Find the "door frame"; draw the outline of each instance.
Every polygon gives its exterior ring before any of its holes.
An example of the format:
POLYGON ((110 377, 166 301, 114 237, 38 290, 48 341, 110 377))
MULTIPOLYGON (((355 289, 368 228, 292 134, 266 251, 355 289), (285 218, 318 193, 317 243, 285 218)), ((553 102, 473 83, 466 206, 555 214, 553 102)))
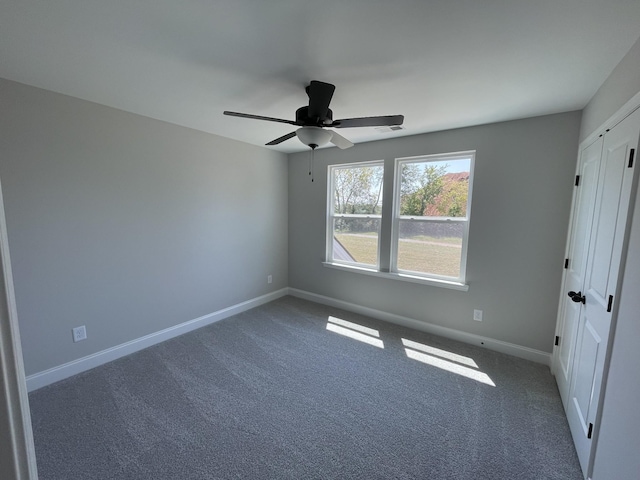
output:
MULTIPOLYGON (((596 427, 593 434, 592 443, 586 470, 583 474, 589 480, 592 473, 598 444, 602 414, 602 405, 606 391, 619 307, 619 297, 623 284, 624 268, 626 261, 628 250, 631 223, 634 213, 634 209, 640 181, 640 169, 636 165, 632 180, 627 216, 625 220, 625 229, 620 260, 620 267, 616 280, 616 297, 611 314, 611 321, 604 360, 598 404, 595 420, 596 427)), ((604 123, 582 141, 579 145, 576 163, 576 169, 578 168, 582 151, 637 110, 640 109, 640 92, 638 92, 604 123)), ((559 367, 559 347, 554 345, 551 361, 551 372, 555 377, 559 367)), ((555 335, 559 335, 562 329, 561 302, 559 305, 555 335)), ((563 269, 560 296, 560 303, 563 299, 566 273, 563 269)), ((567 230, 567 243, 565 253, 568 251, 570 230, 567 230)), ((571 217, 573 217, 575 194, 574 192, 571 210, 571 217)), ((640 156, 640 140, 637 151, 640 156)), ((570 217, 569 228, 574 220, 570 217)), ((639 161, 638 155, 635 162, 639 161)))
POLYGON ((6 415, 6 428, 0 429, 0 451, 6 457, 2 459, 7 465, 2 477, 8 480, 34 480, 38 479, 35 451, 22 353, 10 258, 3 199, 0 184, 0 265, 3 273, 0 279, 0 370, 5 381, 0 381, 0 414, 6 415))

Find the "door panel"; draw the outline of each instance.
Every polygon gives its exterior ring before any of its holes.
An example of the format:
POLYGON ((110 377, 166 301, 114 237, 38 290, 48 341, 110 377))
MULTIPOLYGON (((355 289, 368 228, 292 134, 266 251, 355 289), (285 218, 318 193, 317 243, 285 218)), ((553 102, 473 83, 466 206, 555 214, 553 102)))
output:
MULTIPOLYGON (((614 244, 624 176, 628 153, 628 146, 626 142, 611 146, 605 145, 604 155, 605 159, 601 175, 603 176, 602 188, 598 216, 597 228, 595 232, 594 247, 588 286, 591 294, 599 297, 602 301, 606 297, 610 279, 610 271, 614 249, 614 244)), ((610 135, 615 135, 612 131, 610 135)))
MULTIPOLYGON (((574 303, 567 299, 565 303, 564 315, 562 328, 560 332, 560 341, 559 364, 560 370, 557 374, 557 381, 562 400, 567 408, 566 404, 570 382, 571 369, 575 347, 575 343, 577 336, 580 309, 579 305, 574 303)), ((571 291, 569 286, 566 290, 571 291)))
POLYGON ((576 342, 577 338, 580 310, 581 304, 572 301, 565 292, 573 291, 577 292, 582 290, 584 284, 587 265, 589 242, 589 233, 591 229, 603 144, 603 138, 601 137, 596 141, 583 150, 580 156, 578 171, 580 178, 580 185, 576 188, 570 233, 567 251, 569 262, 564 278, 560 308, 558 333, 560 340, 556 355, 558 367, 555 372, 558 386, 565 409, 568 409, 568 397, 576 342))
POLYGON ((590 467, 592 439, 595 426, 599 394, 606 351, 606 341, 601 336, 602 330, 607 330, 603 325, 602 319, 593 319, 584 314, 579 334, 578 347, 576 351, 576 365, 570 395, 571 399, 567 414, 569 425, 583 473, 586 478, 590 467), (591 438, 588 437, 591 430, 591 438))
POLYGON ((579 347, 580 355, 576 362, 576 387, 573 393, 573 398, 580 421, 585 432, 589 429, 586 422, 589 417, 589 408, 591 401, 591 388, 594 382, 596 365, 601 339, 590 323, 585 324, 585 331, 581 338, 581 344, 579 347))
POLYGON ((572 277, 584 279, 587 261, 589 234, 595 201, 596 190, 603 144, 603 139, 601 138, 585 151, 586 157, 581 169, 580 170, 580 184, 577 195, 578 199, 576 225, 572 236, 572 240, 569 250, 569 254, 570 262, 568 272, 572 277))

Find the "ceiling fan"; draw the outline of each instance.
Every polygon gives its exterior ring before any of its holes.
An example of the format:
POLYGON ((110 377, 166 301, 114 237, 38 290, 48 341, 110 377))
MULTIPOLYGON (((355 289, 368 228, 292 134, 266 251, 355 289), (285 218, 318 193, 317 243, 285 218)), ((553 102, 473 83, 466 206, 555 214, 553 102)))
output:
POLYGON ((301 127, 294 131, 269 142, 265 145, 276 145, 296 136, 304 144, 308 146, 313 150, 318 147, 330 142, 342 149, 351 148, 354 144, 333 130, 324 130, 328 127, 336 128, 372 127, 402 125, 404 119, 403 115, 350 118, 345 119, 333 120, 333 113, 329 106, 335 89, 334 85, 320 81, 312 80, 305 90, 309 98, 309 104, 296 110, 295 121, 249 114, 227 111, 222 112, 226 115, 261 120, 284 123, 301 127))

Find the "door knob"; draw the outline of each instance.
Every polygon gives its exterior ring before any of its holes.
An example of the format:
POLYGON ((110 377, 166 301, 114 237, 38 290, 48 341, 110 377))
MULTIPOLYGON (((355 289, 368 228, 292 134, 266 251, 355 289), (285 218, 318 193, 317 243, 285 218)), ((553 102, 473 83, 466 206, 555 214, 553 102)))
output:
POLYGON ((586 304, 586 296, 583 296, 581 292, 579 291, 580 292, 569 291, 568 294, 572 301, 578 303, 586 304))

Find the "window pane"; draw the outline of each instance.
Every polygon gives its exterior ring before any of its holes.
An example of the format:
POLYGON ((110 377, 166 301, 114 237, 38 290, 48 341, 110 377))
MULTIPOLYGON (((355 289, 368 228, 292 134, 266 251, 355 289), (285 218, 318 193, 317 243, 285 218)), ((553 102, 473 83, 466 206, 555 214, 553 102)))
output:
POLYGON ((378 264, 378 240, 381 219, 379 218, 335 218, 333 221, 334 234, 333 241, 333 260, 340 261, 353 262, 375 266, 378 264))
POLYGON ((454 159, 443 161, 435 161, 407 162, 401 164, 400 215, 413 216, 453 217, 466 217, 467 201, 468 196, 471 159, 454 159))
POLYGON ((397 266, 399 270, 403 270, 458 278, 460 274, 463 235, 465 227, 463 222, 446 223, 422 221, 400 220, 399 225, 398 250, 397 266))
POLYGON ((334 182, 333 203, 334 213, 339 214, 380 214, 382 205, 383 165, 375 165, 373 166, 334 168, 334 182))

